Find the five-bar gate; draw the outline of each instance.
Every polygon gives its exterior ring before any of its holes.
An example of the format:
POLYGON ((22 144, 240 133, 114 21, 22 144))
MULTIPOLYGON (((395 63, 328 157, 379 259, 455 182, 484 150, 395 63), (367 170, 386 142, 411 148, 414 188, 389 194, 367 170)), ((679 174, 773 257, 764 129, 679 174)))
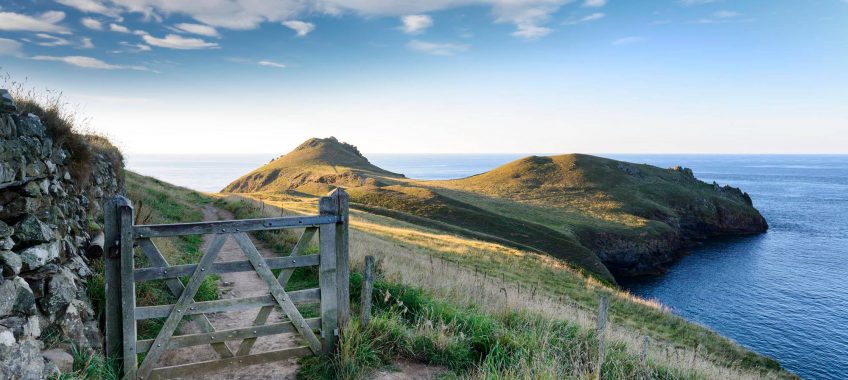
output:
POLYGON ((109 357, 122 359, 124 379, 170 378, 225 368, 239 367, 296 357, 331 352, 334 348, 340 334, 339 328, 346 325, 349 315, 348 204, 348 196, 343 189, 337 189, 319 200, 319 214, 310 216, 155 225, 133 225, 133 207, 125 197, 112 198, 105 206, 106 262, 106 350, 109 357), (253 270, 269 286, 269 295, 200 302, 192 300, 207 275, 253 270), (197 264, 170 265, 150 238, 215 234, 207 250, 197 264), (262 258, 246 233, 254 231, 303 228, 304 232, 288 257, 262 258), (210 344, 221 359, 156 368, 164 350, 210 344), (162 279, 177 299, 175 304, 140 307, 136 305, 135 283, 162 279), (205 314, 250 308, 260 308, 251 326, 227 330, 215 330, 205 314), (260 353, 250 353, 258 336, 297 332, 306 343, 302 346, 260 353), (285 286, 296 267, 319 266, 319 288, 286 292, 285 286), (137 340, 136 321, 164 317, 164 324, 155 339, 137 340), (241 261, 215 261, 227 238, 234 238, 248 259, 241 261), (202 332, 193 334, 173 335, 183 317, 192 317, 202 332), (295 304, 320 303, 320 318, 303 318, 295 304), (272 310, 278 305, 289 320, 280 323, 266 324, 272 310), (316 232, 319 236, 319 254, 306 254, 306 248, 316 232), (134 255, 137 250, 144 255, 151 266, 136 269, 134 255), (242 341, 235 353, 226 345, 226 341, 242 341), (277 277, 272 272, 273 268, 282 270, 277 277), (181 276, 190 278, 185 284, 180 280, 181 276), (139 354, 144 354, 140 365, 138 361, 139 354))

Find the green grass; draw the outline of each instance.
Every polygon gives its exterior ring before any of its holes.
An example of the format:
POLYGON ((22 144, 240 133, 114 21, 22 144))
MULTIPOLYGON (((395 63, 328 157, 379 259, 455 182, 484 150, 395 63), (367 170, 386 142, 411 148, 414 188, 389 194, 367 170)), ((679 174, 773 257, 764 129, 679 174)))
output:
MULTIPOLYGON (((450 372, 441 376, 446 378, 519 379, 552 379, 589 377, 597 364, 597 340, 594 331, 588 331, 566 321, 554 321, 529 312, 486 313, 472 307, 461 307, 434 299, 424 290, 379 280, 375 284, 374 316, 366 328, 356 320, 352 320, 342 336, 338 349, 331 356, 304 358, 298 378, 304 380, 329 379, 363 379, 375 370, 388 366, 399 357, 444 367, 450 372)), ((640 363, 639 358, 627 353, 623 344, 612 344, 607 347, 602 373, 604 379, 638 378, 645 379, 695 379, 703 377, 696 372, 666 368, 650 362, 640 363)), ((359 298, 358 290, 363 278, 358 272, 351 275, 351 297, 354 304, 359 298)))

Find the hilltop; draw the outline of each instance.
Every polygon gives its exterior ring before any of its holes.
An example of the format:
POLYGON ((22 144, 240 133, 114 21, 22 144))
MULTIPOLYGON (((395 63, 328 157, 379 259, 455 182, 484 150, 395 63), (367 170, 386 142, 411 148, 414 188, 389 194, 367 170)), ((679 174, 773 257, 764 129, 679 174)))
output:
POLYGON ((331 186, 362 186, 368 178, 389 177, 403 177, 402 175, 384 170, 374 165, 352 145, 341 142, 333 137, 323 139, 313 138, 306 141, 289 153, 279 157, 236 180, 223 189, 223 192, 254 192, 272 189, 279 191, 302 191, 308 193, 319 193, 331 186))
POLYGON ((574 154, 547 157, 531 156, 514 161, 488 172, 462 179, 442 181, 414 180, 382 169, 370 163, 354 146, 328 138, 308 140, 290 153, 280 157, 231 183, 222 191, 234 193, 278 193, 319 195, 336 186, 348 187, 353 208, 452 233, 553 256, 606 281, 615 282, 613 275, 638 275, 658 272, 695 241, 715 236, 760 233, 768 228, 766 221, 752 205, 750 197, 739 189, 701 182, 686 168, 665 169, 586 155, 574 154))

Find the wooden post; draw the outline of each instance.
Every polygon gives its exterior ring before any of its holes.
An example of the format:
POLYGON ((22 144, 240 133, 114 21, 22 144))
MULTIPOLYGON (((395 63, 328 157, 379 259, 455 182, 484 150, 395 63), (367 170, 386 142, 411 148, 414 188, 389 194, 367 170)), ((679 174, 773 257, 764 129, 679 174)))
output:
POLYGON ((598 341, 598 360, 595 369, 594 379, 598 380, 601 376, 601 370, 605 357, 605 335, 608 315, 609 301, 607 294, 601 294, 599 301, 599 305, 597 322, 596 333, 598 341))
MULTIPOLYGON (((350 314, 350 299, 349 278, 350 274, 349 257, 349 196, 343 188, 337 188, 331 194, 337 204, 337 211, 339 219, 336 225, 335 232, 336 236, 335 240, 336 246, 335 252, 337 269, 336 273, 338 290, 337 294, 338 302, 338 310, 337 308, 339 326, 342 330, 347 326, 350 314)), ((344 331, 340 331, 341 336, 344 331)))
MULTIPOLYGON (((322 350, 325 355, 334 351, 338 338, 338 298, 337 294, 338 288, 337 284, 336 241, 335 225, 323 224, 319 226, 319 254, 320 258, 319 267, 320 306, 322 350)), ((319 215, 337 215, 338 204, 333 197, 326 196, 319 199, 319 215)))
POLYGON ((119 246, 120 231, 117 204, 119 199, 111 198, 105 202, 103 207, 104 217, 104 253, 103 257, 105 270, 105 340, 107 357, 117 362, 122 356, 122 344, 123 340, 122 329, 121 280, 121 260, 119 246))
POLYGON ((365 257, 365 263, 360 303, 361 307, 361 317, 362 327, 367 326, 370 320, 372 303, 372 297, 374 277, 374 257, 369 255, 365 257))
POLYGON ((644 336, 643 339, 640 356, 640 365, 644 367, 646 363, 649 347, 650 338, 648 336, 644 336))
POLYGON ((133 209, 130 201, 124 197, 117 197, 116 202, 119 226, 120 274, 121 278, 128 281, 121 281, 121 295, 123 346, 122 352, 124 365, 123 370, 125 379, 135 379, 137 371, 136 338, 135 303, 135 283, 133 279, 134 259, 133 236, 132 232, 133 222, 133 209))

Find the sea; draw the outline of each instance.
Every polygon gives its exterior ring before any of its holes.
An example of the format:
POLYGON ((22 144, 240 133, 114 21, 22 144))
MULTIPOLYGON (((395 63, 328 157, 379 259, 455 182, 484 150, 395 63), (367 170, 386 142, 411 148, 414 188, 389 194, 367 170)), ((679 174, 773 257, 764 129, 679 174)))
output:
MULTIPOLYGON (((805 379, 848 379, 848 155, 691 155, 597 154, 605 157, 665 167, 680 165, 691 168, 700 180, 739 187, 749 194, 770 225, 768 233, 754 236, 716 240, 693 248, 662 275, 622 281, 622 286, 642 297, 658 300, 680 316, 708 327, 750 349, 778 360, 786 368, 805 379)), ((127 165, 130 170, 201 191, 216 192, 234 179, 275 158, 273 154, 257 155, 129 155, 127 165)), ((484 172, 528 154, 368 154, 370 161, 381 168, 419 179, 444 179, 459 178, 484 172)))

